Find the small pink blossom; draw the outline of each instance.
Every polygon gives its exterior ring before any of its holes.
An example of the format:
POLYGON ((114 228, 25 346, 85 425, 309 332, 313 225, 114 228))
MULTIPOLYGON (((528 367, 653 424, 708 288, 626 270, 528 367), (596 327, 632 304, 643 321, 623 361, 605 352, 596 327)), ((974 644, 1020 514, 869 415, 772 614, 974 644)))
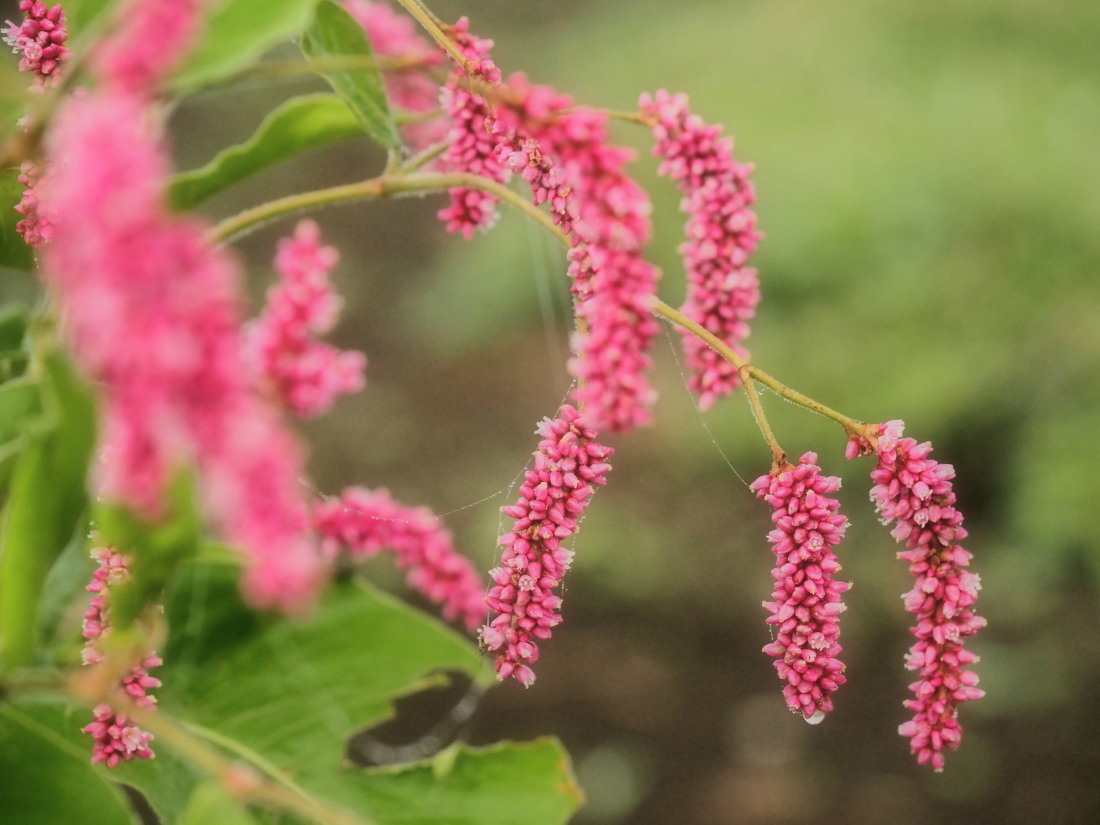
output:
MULTIPOLYGON (((470 35, 468 20, 462 17, 451 29, 452 39, 468 60, 469 72, 458 66, 451 74, 442 92, 442 105, 450 123, 447 150, 440 160, 440 167, 447 171, 475 174, 503 184, 508 178, 508 168, 497 161, 496 153, 498 142, 491 108, 484 98, 464 85, 470 79, 489 84, 500 83, 500 71, 488 56, 493 42, 470 35)), ((490 227, 496 220, 496 198, 479 190, 457 187, 449 190, 450 205, 438 213, 439 219, 446 221, 448 231, 460 233, 469 240, 476 230, 490 227)))
POLYGON ((538 659, 537 639, 549 639, 554 626, 561 622, 561 598, 554 593, 571 564, 574 552, 560 543, 575 533, 595 486, 604 484, 610 467, 607 460, 614 451, 593 441, 598 433, 586 426, 579 413, 571 406, 564 405, 557 419, 544 419, 537 430, 542 439, 534 456, 534 468, 526 472, 518 503, 501 509, 504 514, 515 519, 513 530, 500 537, 499 544, 504 548, 501 566, 489 571, 492 584, 486 602, 498 615, 480 630, 481 643, 486 650, 496 652, 495 667, 499 679, 511 677, 528 687, 536 679, 530 664, 538 659))
POLYGON ((919 672, 920 678, 909 686, 915 697, 903 703, 915 716, 899 727, 899 733, 910 739, 910 745, 920 764, 930 764, 937 772, 943 769, 945 751, 957 749, 963 732, 957 718, 959 704, 983 697, 975 672, 964 669, 979 658, 963 647, 964 639, 977 633, 987 622, 972 612, 980 585, 979 577, 966 569, 972 556, 958 543, 966 537, 962 514, 955 509, 954 468, 930 459, 931 445, 903 436, 904 422, 896 420, 881 425, 873 443, 856 436, 849 445, 849 453, 860 454, 872 448, 879 459, 872 473, 871 496, 885 524, 896 523, 891 534, 906 547, 897 556, 908 563, 916 583, 903 598, 906 610, 918 618, 911 630, 917 639, 906 658, 906 668, 919 672))
POLYGON ((773 642, 762 649, 776 660, 774 665, 784 685, 783 692, 789 708, 814 724, 833 709, 832 693, 845 682, 844 667, 838 657, 842 649, 838 641, 840 633, 838 615, 846 609, 840 597, 851 585, 832 578, 841 568, 832 548, 842 539, 848 521, 838 513, 839 502, 830 495, 840 488, 840 478, 821 475, 816 453, 807 452, 795 467, 785 462, 757 480, 750 487, 773 507, 774 530, 768 534, 778 561, 772 575, 776 582, 771 602, 763 603, 777 634, 773 642))
MULTIPOLYGON (((756 197, 748 177, 752 167, 734 161, 732 139, 720 137, 721 127, 708 125, 689 111, 687 97, 660 90, 654 96, 642 95, 640 102, 642 114, 651 124, 655 145, 652 153, 662 159, 658 172, 675 180, 685 195, 680 207, 688 216, 685 242, 680 247, 687 273, 688 291, 681 311, 746 358, 747 352, 740 343, 750 334, 747 321, 753 317, 760 296, 757 272, 746 265, 759 240, 755 214, 750 208, 756 197)), ((688 384, 698 393, 700 408, 709 408, 716 400, 732 392, 740 384, 736 368, 697 336, 684 332, 684 345, 688 366, 692 374, 688 384)))
MULTIPOLYGON (((94 594, 89 609, 85 612, 82 632, 86 642, 82 652, 84 665, 97 665, 105 659, 98 643, 110 632, 109 590, 112 586, 124 581, 129 577, 130 558, 108 547, 95 547, 90 554, 99 564, 85 590, 94 594)), ((92 758, 93 763, 104 762, 110 769, 123 761, 154 758, 154 754, 148 745, 154 736, 134 725, 128 723, 125 714, 117 714, 108 704, 101 704, 95 709, 93 722, 81 730, 92 735, 94 740, 92 758)), ((156 709, 156 698, 148 692, 162 685, 160 680, 150 675, 148 671, 164 663, 155 653, 149 653, 133 666, 118 687, 137 707, 147 710, 156 709)))
POLYGON ((81 730, 91 735, 94 740, 92 755, 92 763, 103 763, 109 768, 113 768, 122 762, 137 759, 152 759, 155 755, 149 744, 153 738, 152 734, 131 723, 125 714, 117 714, 108 704, 100 704, 94 710, 93 722, 81 730))
MULTIPOLYGON (((441 65, 444 57, 422 35, 411 17, 394 10, 391 5, 383 0, 344 0, 345 8, 364 28, 375 54, 381 57, 400 59, 401 67, 382 69, 387 95, 391 103, 410 113, 421 114, 434 112, 439 108, 440 86, 423 73, 423 69, 441 65)), ((434 118, 426 121, 415 121, 402 127, 402 132, 413 150, 419 150, 445 139, 448 126, 443 118, 434 118)))
POLYGON ((38 0, 21 0, 17 9, 26 15, 19 25, 7 20, 3 39, 16 53, 20 54, 19 71, 35 74, 38 89, 47 86, 58 76, 60 67, 70 54, 65 42, 67 38, 66 17, 60 3, 50 7, 38 0))
POLYGON ((293 236, 279 241, 275 265, 282 282, 269 291, 264 311, 246 331, 245 355, 252 378, 280 404, 302 418, 314 417, 326 411, 340 395, 354 393, 362 388, 366 358, 359 352, 343 351, 317 341, 312 336, 325 333, 334 326, 340 303, 327 277, 340 256, 334 248, 320 246, 320 231, 316 223, 307 220, 299 223, 293 236))
POLYGON ((408 584, 435 604, 441 604, 443 617, 449 621, 461 620, 471 632, 484 621, 486 610, 483 583, 470 561, 455 549, 452 536, 428 509, 408 507, 394 500, 387 491, 352 488, 344 491, 339 498, 318 503, 313 509, 313 525, 321 540, 321 551, 332 560, 341 548, 346 548, 352 558, 369 558, 387 549, 395 553, 398 567, 408 571, 408 584))

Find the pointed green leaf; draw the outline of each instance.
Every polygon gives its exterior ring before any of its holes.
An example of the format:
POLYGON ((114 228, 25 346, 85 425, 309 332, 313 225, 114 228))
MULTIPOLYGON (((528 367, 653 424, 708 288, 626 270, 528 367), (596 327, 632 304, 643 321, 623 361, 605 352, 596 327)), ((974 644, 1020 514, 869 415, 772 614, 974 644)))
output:
POLYGON ((505 743, 485 748, 454 745, 423 763, 357 772, 347 771, 310 784, 310 788, 381 825, 563 825, 584 799, 574 779, 567 754, 556 740, 542 739, 528 744, 505 743))
POLYGON ((18 182, 19 169, 11 168, 0 171, 0 269, 8 269, 28 271, 34 270, 34 257, 31 249, 26 244, 16 228, 17 223, 24 218, 14 208, 20 201, 25 187, 18 182))
POLYGON ((301 44, 302 51, 318 73, 324 77, 360 120, 366 133, 387 149, 397 149, 401 142, 389 110, 380 71, 373 65, 374 55, 363 27, 341 6, 331 0, 322 0, 317 5, 315 17, 303 36, 301 44), (337 62, 341 60, 363 61, 362 67, 343 69, 330 69, 325 67, 325 62, 337 62))
POLYGON ((203 167, 175 176, 170 186, 169 195, 173 206, 180 210, 190 209, 228 186, 265 167, 299 152, 329 142, 363 134, 360 122, 340 99, 330 94, 315 94, 288 100, 267 115, 247 142, 225 148, 203 167))
POLYGON ((91 720, 91 714, 85 709, 50 701, 0 703, 0 803, 4 825, 134 825, 138 822, 117 787, 107 779, 105 770, 94 768, 90 760, 91 739, 79 730, 91 720))
POLYGON ((177 91, 187 92, 230 76, 256 63, 260 57, 272 47, 297 35, 309 21, 315 0, 225 0, 211 5, 202 40, 174 76, 173 84, 177 91))
POLYGON ((95 439, 95 414, 93 398, 60 350, 53 349, 42 356, 44 414, 52 423, 45 431, 33 433, 12 470, 11 489, 0 526, 0 661, 11 667, 30 661, 36 646, 38 598, 50 566, 65 547, 79 523, 86 504, 85 478, 95 439))

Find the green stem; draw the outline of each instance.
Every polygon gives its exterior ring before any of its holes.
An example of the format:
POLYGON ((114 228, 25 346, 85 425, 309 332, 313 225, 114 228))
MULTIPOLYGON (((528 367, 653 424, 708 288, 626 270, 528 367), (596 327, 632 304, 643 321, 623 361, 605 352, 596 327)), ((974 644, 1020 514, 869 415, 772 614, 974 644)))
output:
POLYGON ((787 458, 786 453, 779 444, 764 413, 755 384, 751 377, 751 369, 747 364, 739 368, 738 373, 745 390, 755 421, 772 453, 774 465, 778 467, 785 464, 787 458))
POLYGON ((783 384, 769 374, 756 367, 751 366, 747 369, 751 377, 763 384, 785 399, 836 422, 842 426, 850 435, 856 435, 867 437, 874 434, 874 427, 845 415, 783 384))
POLYGON ((285 216, 329 205, 436 191, 454 188, 475 188, 483 190, 524 211, 551 231, 561 235, 550 216, 528 205, 527 201, 516 192, 500 184, 470 173, 427 174, 407 175, 394 173, 359 182, 283 197, 244 211, 219 223, 211 232, 212 239, 219 244, 229 242, 265 224, 285 216))
POLYGON ((446 50, 463 70, 467 71, 468 61, 452 40, 443 30, 437 17, 418 0, 397 0, 412 15, 440 46, 446 50))
MULTIPOLYGON (((202 771, 226 785, 231 795, 243 803, 272 805, 308 820, 326 825, 372 825, 372 820, 353 815, 319 800, 294 785, 257 774, 242 786, 231 778, 241 774, 241 764, 225 758, 216 748, 212 747, 162 711, 150 711, 139 708, 131 703, 126 703, 125 713, 141 727, 154 734, 156 738, 197 766, 202 771)), ((112 707, 119 705, 119 700, 111 698, 112 707)))

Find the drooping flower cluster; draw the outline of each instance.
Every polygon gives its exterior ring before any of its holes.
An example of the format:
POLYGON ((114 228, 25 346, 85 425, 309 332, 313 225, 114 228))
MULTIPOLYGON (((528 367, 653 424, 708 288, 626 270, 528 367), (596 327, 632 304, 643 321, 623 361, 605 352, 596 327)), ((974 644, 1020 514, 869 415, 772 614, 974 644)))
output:
MULTIPOLYGON (((387 97, 391 103, 411 114, 426 114, 439 109, 440 90, 438 85, 421 70, 442 65, 443 55, 422 36, 412 19, 395 11, 390 4, 381 0, 344 0, 345 9, 363 26, 376 56, 400 60, 400 66, 384 68, 383 73, 387 97)), ((445 139, 448 125, 441 117, 425 120, 415 120, 403 126, 401 132, 414 152, 445 139)))
POLYGON ((837 656, 841 653, 839 615, 845 608, 840 596, 851 586, 832 577, 841 569, 833 548, 841 540, 848 522, 838 513, 839 502, 830 495, 840 488, 840 478, 821 475, 816 453, 808 452, 800 458, 797 467, 786 463, 756 480, 750 487, 773 507, 774 530, 768 536, 778 561, 772 573, 776 585, 770 601, 763 604, 770 615, 766 621, 775 627, 777 634, 772 643, 764 647, 764 652, 776 659, 775 668, 785 684, 783 691, 789 708, 815 724, 833 709, 832 693, 845 682, 844 667, 837 656))
POLYGON ((527 136, 541 158, 552 158, 557 182, 567 188, 573 218, 567 228, 575 250, 581 238, 595 262, 594 271, 582 279, 572 271, 577 316, 584 324, 574 337, 570 371, 579 380, 572 397, 585 411, 586 419, 601 430, 627 431, 650 422, 655 395, 647 376, 651 361, 648 353, 659 326, 650 312, 660 272, 642 256, 649 238, 651 205, 643 190, 625 173, 625 166, 635 156, 631 150, 609 144, 606 113, 573 106, 572 99, 546 86, 531 85, 523 74, 510 76, 499 109, 499 124, 505 132, 527 136))
POLYGON ((588 428, 575 408, 565 404, 556 419, 545 419, 536 431, 542 437, 531 469, 526 472, 518 503, 501 509, 504 514, 515 519, 513 529, 498 539, 503 549, 501 566, 489 571, 493 583, 486 601, 497 615, 479 631, 483 648, 496 653, 495 668, 500 680, 511 676, 527 687, 536 679, 530 665, 538 659, 537 639, 549 639, 553 627, 560 623, 561 598, 554 593, 571 564, 574 552, 561 544, 574 533, 596 485, 604 485, 610 465, 606 462, 614 451, 595 442, 596 432, 588 428))
MULTIPOLYGON (((752 167, 734 161, 732 139, 720 136, 721 126, 709 125, 689 111, 687 96, 660 91, 653 96, 643 94, 640 101, 642 115, 650 121, 655 142, 653 154, 661 158, 660 173, 676 181, 684 195, 681 208, 688 216, 685 242, 681 247, 687 275, 687 297, 681 311, 743 356, 748 356, 741 343, 749 333, 747 321, 753 317, 760 296, 757 272, 746 265, 760 238, 751 206, 755 200, 754 190, 748 179, 752 167)), ((684 333, 684 344, 692 389, 698 393, 700 407, 705 409, 740 385, 736 368, 698 337, 684 333)))
MULTIPOLYGON (((98 665, 104 658, 98 644, 110 631, 109 591, 111 586, 126 580, 129 574, 129 558, 107 547, 96 547, 91 552, 92 558, 100 563, 86 589, 94 594, 83 620, 82 632, 86 642, 82 652, 85 665, 98 665)), ((154 758, 154 753, 149 745, 153 735, 130 722, 125 713, 118 713, 108 704, 103 703, 94 708, 93 722, 81 729, 93 737, 92 763, 105 763, 110 769, 123 761, 154 758)), ((148 710, 156 709, 156 698, 148 692, 162 685, 160 680, 150 675, 149 670, 163 664, 162 660, 153 653, 149 653, 133 666, 118 686, 138 707, 148 710)))
POLYGON ((293 236, 279 241, 274 267, 281 277, 281 283, 269 290, 265 309, 246 332, 246 357, 252 378, 279 403, 298 416, 309 418, 325 412, 339 396, 356 392, 362 388, 366 358, 358 351, 341 351, 312 337, 331 330, 341 305, 327 277, 339 258, 336 248, 320 246, 320 231, 316 223, 305 219, 298 224, 293 236))
POLYGON ((243 590, 254 604, 299 611, 312 601, 325 572, 308 535, 304 492, 298 480, 305 462, 298 446, 273 409, 250 390, 241 350, 239 272, 235 258, 209 244, 205 224, 171 214, 163 198, 170 168, 160 135, 147 106, 147 93, 108 75, 94 93, 74 96, 59 109, 48 139, 49 175, 42 195, 54 223, 54 242, 45 247, 43 279, 58 292, 68 340, 86 372, 100 384, 103 407, 98 492, 106 498, 128 504, 149 519, 161 515, 166 482, 179 467, 196 464, 208 512, 229 539, 248 554, 243 590))
POLYGON ((103 79, 118 88, 134 94, 147 95, 155 91, 193 44, 201 22, 201 11, 211 0, 129 0, 120 5, 116 18, 116 25, 110 36, 102 42, 94 57, 96 69, 103 79))
MULTIPOLYGON (((500 71, 489 57, 492 41, 475 37, 469 33, 468 19, 462 18, 451 29, 452 38, 471 66, 468 72, 460 66, 453 70, 441 93, 442 106, 449 123, 448 147, 439 164, 445 171, 477 174, 500 184, 508 179, 508 168, 497 161, 496 150, 498 143, 492 112, 488 102, 467 85, 470 80, 494 85, 502 79, 500 71)), ((456 187, 449 189, 450 205, 437 214, 449 231, 458 233, 469 240, 476 230, 490 227, 496 220, 496 197, 479 190, 456 187)))
MULTIPOLYGON (((908 563, 915 580, 914 588, 903 597, 906 609, 918 618, 911 630, 918 640, 910 649, 906 662, 908 669, 918 671, 920 678, 909 686, 915 695, 904 704, 915 716, 899 727, 899 734, 908 737, 920 764, 930 763, 937 772, 943 769, 945 751, 957 749, 963 733, 957 717, 959 704, 983 697, 977 674, 965 668, 979 659, 963 646, 966 637, 974 635, 987 622, 972 612, 981 579, 966 569, 972 555, 958 543, 968 535, 962 525, 963 517, 955 507, 954 468, 931 459, 931 445, 903 436, 904 422, 897 420, 881 425, 874 448, 878 461, 873 471, 871 496, 885 524, 896 523, 891 534, 906 547, 897 556, 908 563)), ((872 447, 858 438, 849 443, 849 458, 872 447)))
POLYGON ((399 569, 407 570, 408 585, 441 607, 442 614, 448 621, 459 620, 472 632, 484 621, 486 610, 482 580, 470 561, 456 550, 452 536, 428 509, 408 507, 394 500, 386 490, 351 488, 343 492, 339 498, 318 502, 313 509, 313 527, 321 539, 321 549, 327 558, 334 559, 343 547, 353 559, 370 558, 385 550, 394 552, 399 569))
POLYGON ((17 9, 25 15, 20 25, 7 20, 3 41, 20 55, 19 70, 35 74, 37 89, 47 86, 58 76, 61 65, 69 57, 69 50, 65 43, 67 39, 66 16, 60 3, 48 8, 47 3, 37 0, 21 0, 17 9))

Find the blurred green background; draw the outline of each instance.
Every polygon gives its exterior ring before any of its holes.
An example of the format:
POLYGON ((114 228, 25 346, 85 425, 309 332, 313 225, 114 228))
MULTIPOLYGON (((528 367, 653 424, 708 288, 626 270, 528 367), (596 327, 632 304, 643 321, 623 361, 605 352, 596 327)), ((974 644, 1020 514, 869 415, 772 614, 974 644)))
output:
MULTIPOLYGON (((618 439, 610 484, 595 500, 576 543, 577 561, 565 587, 564 623, 544 647, 533 689, 506 684, 488 694, 464 735, 476 742, 554 732, 566 742, 589 800, 577 823, 747 823, 1079 823, 1100 821, 1100 636, 1100 520, 1094 518, 1100 450, 1100 289, 1100 4, 1088 0, 733 2, 447 0, 430 4, 446 20, 468 14, 475 32, 496 39, 495 58, 506 74, 521 69, 588 104, 626 111, 656 87, 689 93, 694 110, 735 137, 737 157, 756 164, 763 300, 749 341, 756 363, 795 388, 864 421, 904 418, 908 434, 934 442, 936 458, 954 464, 989 627, 973 642, 986 699, 963 707, 964 742, 941 776, 916 766, 896 728, 904 719, 907 573, 867 500, 867 461, 845 464, 840 430, 768 395, 763 402, 787 452, 818 451, 825 471, 845 477, 842 499, 852 526, 839 554, 852 581, 842 639, 849 677, 827 722, 812 728, 786 712, 770 660, 759 651, 769 638, 760 603, 771 591, 768 509, 746 487, 770 462, 741 396, 700 415, 684 389, 671 334, 656 341, 657 424, 618 439)), ((307 430, 313 445, 313 482, 329 494, 350 483, 388 487, 398 499, 442 513, 465 551, 486 569, 494 562, 502 506, 536 442, 533 428, 567 393, 568 296, 561 253, 526 221, 506 212, 495 230, 464 244, 434 219, 441 197, 340 207, 314 215, 344 258, 334 277, 348 305, 335 339, 369 354, 368 387, 307 430)), ((288 82, 207 94, 179 106, 172 120, 180 168, 199 165, 229 140, 243 139, 276 101, 313 85, 288 82)), ((280 165, 211 201, 209 213, 219 218, 265 198, 377 174, 382 158, 363 141, 344 143, 280 165)), ((653 258, 665 272, 661 295, 675 305, 682 295, 677 194, 656 175, 643 130, 619 124, 615 139, 640 149, 636 172, 655 199, 653 258)), ((263 293, 274 240, 293 226, 287 221, 258 231, 239 244, 263 293)))

